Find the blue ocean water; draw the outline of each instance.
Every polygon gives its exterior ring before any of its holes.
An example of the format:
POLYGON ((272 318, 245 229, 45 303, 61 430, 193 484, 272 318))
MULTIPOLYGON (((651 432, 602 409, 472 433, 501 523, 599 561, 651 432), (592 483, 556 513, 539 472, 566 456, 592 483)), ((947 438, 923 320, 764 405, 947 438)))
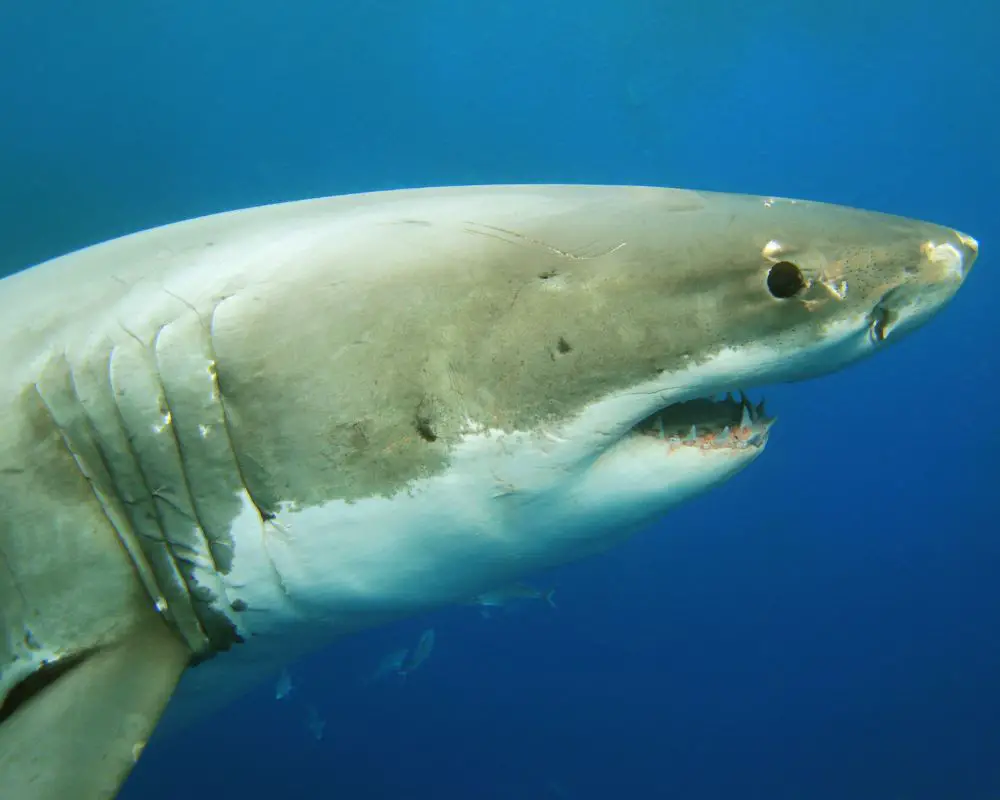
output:
POLYGON ((729 484, 691 503, 608 555, 537 577, 538 586, 557 586, 557 610, 538 604, 485 620, 474 608, 452 608, 342 641, 291 666, 293 693, 279 702, 271 683, 177 737, 152 744, 121 795, 127 800, 269 797, 436 800, 589 800, 612 797, 924 800, 1000 798, 1000 525, 995 508, 1000 438, 996 256, 1000 177, 1000 11, 991 0, 845 2, 609 0, 486 3, 454 0, 144 2, 40 0, 0 8, 0 274, 121 233, 214 211, 318 195, 432 184, 523 182, 643 183, 821 199, 938 221, 978 236, 983 254, 968 284, 940 317, 889 353, 822 380, 768 390, 769 405, 781 416, 764 457, 729 484), (437 632, 432 657, 404 681, 363 683, 385 653, 410 644, 429 626, 437 632), (321 740, 309 729, 310 714, 326 723, 321 740))

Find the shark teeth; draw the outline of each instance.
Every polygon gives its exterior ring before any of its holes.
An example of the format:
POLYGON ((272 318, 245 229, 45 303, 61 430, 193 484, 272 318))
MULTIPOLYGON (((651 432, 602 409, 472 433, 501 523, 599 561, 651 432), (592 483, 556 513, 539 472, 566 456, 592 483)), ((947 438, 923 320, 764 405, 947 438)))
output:
POLYGON ((741 420, 741 427, 747 428, 753 426, 753 418, 749 406, 743 406, 741 420))
POLYGON ((762 444, 774 419, 768 416, 763 398, 756 406, 743 391, 738 391, 738 400, 730 391, 711 398, 701 398, 670 405, 633 428, 635 432, 665 441, 672 447, 695 447, 706 450, 717 449, 741 449, 762 444))

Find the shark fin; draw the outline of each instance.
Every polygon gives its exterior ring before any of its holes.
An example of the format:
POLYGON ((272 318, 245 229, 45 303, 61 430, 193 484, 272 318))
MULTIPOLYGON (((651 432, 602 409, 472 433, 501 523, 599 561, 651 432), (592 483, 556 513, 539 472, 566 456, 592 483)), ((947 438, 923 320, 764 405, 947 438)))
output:
POLYGON ((159 620, 154 618, 110 646, 64 658, 30 677, 9 695, 0 713, 0 773, 3 796, 20 800, 54 800, 72 797, 81 800, 103 800, 114 798, 135 764, 189 662, 190 650, 159 620))

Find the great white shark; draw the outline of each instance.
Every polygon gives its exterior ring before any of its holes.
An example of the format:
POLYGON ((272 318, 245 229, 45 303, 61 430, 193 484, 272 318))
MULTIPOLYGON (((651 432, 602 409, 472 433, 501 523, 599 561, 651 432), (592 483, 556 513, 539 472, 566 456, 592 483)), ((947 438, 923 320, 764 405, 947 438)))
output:
POLYGON ((0 796, 29 800, 113 798, 169 704, 201 706, 207 696, 276 674, 286 661, 339 635, 487 592, 537 570, 602 551, 675 506, 728 480, 761 455, 773 418, 739 390, 829 374, 874 353, 928 321, 960 288, 978 254, 975 239, 945 226, 815 202, 637 186, 528 185, 398 190, 279 204, 203 217, 125 236, 44 263, 0 281, 0 796))

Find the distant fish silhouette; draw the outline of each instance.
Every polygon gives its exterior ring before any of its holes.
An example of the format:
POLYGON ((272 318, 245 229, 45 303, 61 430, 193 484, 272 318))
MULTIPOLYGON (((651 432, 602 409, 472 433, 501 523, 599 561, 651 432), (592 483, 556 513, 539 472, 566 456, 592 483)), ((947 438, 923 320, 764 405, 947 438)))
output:
POLYGON ((409 653, 408 648, 402 648, 391 652, 382 658, 374 671, 363 683, 375 683, 380 682, 392 677, 398 677, 401 673, 402 667, 409 653))
POLYGON ((490 617, 490 609, 505 609, 519 602, 538 600, 543 600, 553 609, 557 607, 554 601, 555 588, 542 590, 525 583, 515 583, 485 592, 473 597, 467 604, 480 606, 484 617, 490 617))
POLYGON ((363 683, 367 684, 380 682, 392 678, 403 679, 422 665, 429 656, 433 649, 435 641, 435 629, 426 629, 422 633, 414 649, 402 648, 392 651, 382 658, 375 670, 363 683))
POLYGON ((280 701, 291 694, 293 690, 292 678, 287 668, 282 670, 275 686, 275 699, 280 701))
POLYGON ((322 739, 324 735, 326 725, 326 721, 320 715, 315 707, 309 705, 308 712, 307 726, 311 733, 314 739, 318 741, 322 739))
POLYGON ((399 670, 404 676, 410 674, 418 668, 426 661, 433 649, 435 642, 435 632, 433 628, 423 631, 414 649, 410 652, 401 665, 399 670))

